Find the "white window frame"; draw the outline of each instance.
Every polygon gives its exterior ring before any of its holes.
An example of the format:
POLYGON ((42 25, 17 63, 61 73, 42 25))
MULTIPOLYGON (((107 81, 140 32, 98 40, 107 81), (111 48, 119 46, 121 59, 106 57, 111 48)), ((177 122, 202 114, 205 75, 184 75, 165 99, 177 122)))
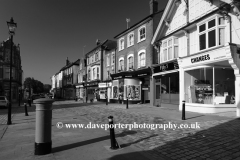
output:
POLYGON ((106 66, 110 66, 110 54, 107 54, 106 59, 106 66))
POLYGON ((80 70, 82 70, 82 63, 80 63, 80 70))
POLYGON ((119 62, 118 69, 118 70, 123 71, 124 71, 124 57, 120 57, 118 61, 119 62), (123 70, 121 70, 120 65, 120 61, 123 60, 123 70))
POLYGON ((179 38, 174 36, 171 37, 162 41, 162 45, 161 48, 162 48, 160 61, 163 62, 165 62, 173 60, 178 58, 179 56, 179 38), (178 47, 178 53, 177 57, 174 57, 175 53, 175 49, 173 48, 178 47), (172 49, 171 58, 169 58, 169 51, 171 47, 172 49), (166 50, 166 54, 167 52, 166 56, 167 56, 165 61, 165 58, 164 51, 166 50), (170 39, 172 42, 172 43, 170 46, 169 43, 170 39), (175 39, 177 39, 177 43, 175 43, 175 39), (166 43, 166 46, 163 45, 166 43))
POLYGON ((124 48, 124 37, 123 37, 119 39, 119 51, 123 50, 124 48), (120 43, 123 42, 122 44, 120 43))
POLYGON ((144 25, 145 26, 141 26, 138 30, 138 43, 143 41, 146 40, 146 26, 144 25), (140 36, 140 32, 144 27, 145 31, 145 37, 141 39, 140 38, 141 34, 140 36))
POLYGON ((129 33, 127 37, 127 47, 133 46, 134 45, 134 32, 129 33), (130 37, 132 34, 133 38, 132 41, 131 40, 130 37), (132 43, 131 43, 132 42, 132 43))
POLYGON ((226 23, 227 23, 225 19, 220 15, 217 14, 217 15, 212 16, 197 24, 197 41, 198 51, 203 51, 217 47, 221 46, 225 46, 224 45, 226 41, 226 34, 225 36, 226 30, 226 23), (215 30, 215 41, 216 45, 215 46, 209 47, 208 41, 209 43, 208 36, 208 32, 215 30), (205 49, 200 50, 200 42, 199 38, 201 34, 202 35, 205 34, 205 49), (220 45, 219 42, 219 38, 220 34, 219 29, 224 29, 223 40, 224 41, 223 44, 220 45), (208 22, 213 21, 211 20, 215 19, 215 25, 214 27, 208 28, 208 22), (199 31, 200 25, 201 27, 204 23, 205 25, 205 30, 200 33, 199 34, 200 29, 199 31), (219 18, 223 18, 223 20, 224 24, 219 24, 219 18))
POLYGON ((138 54, 138 68, 141 68, 146 66, 146 51, 147 50, 143 49, 139 51, 138 54), (140 54, 143 53, 145 54, 145 59, 143 67, 141 64, 140 54))
POLYGON ((99 60, 99 56, 97 51, 95 54, 95 61, 98 61, 99 60))
POLYGON ((114 65, 115 61, 115 52, 112 52, 111 57, 111 64, 114 65))
POLYGON ((129 63, 129 58, 132 57, 133 59, 133 68, 130 69, 134 69, 134 54, 129 54, 127 57, 127 70, 130 70, 129 66, 130 68, 129 63))

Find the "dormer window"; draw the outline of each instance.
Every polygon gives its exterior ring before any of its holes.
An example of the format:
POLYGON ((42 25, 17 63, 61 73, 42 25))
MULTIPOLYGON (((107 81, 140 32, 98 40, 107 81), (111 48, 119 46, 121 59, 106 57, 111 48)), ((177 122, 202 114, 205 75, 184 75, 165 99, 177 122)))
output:
POLYGON ((124 48, 124 38, 121 38, 119 41, 119 51, 123 50, 124 48))
POLYGON ((134 33, 133 32, 129 34, 128 37, 128 47, 132 46, 133 44, 134 46, 134 33))
POLYGON ((140 42, 146 39, 146 26, 143 26, 139 28, 138 33, 138 42, 140 42))

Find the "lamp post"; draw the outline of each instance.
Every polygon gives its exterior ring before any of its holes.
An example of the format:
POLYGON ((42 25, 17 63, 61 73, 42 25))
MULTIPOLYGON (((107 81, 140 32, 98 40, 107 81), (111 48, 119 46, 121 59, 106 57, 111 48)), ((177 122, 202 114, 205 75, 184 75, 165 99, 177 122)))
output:
POLYGON ((11 45, 10 60, 10 79, 9 94, 9 99, 8 114, 8 119, 7 123, 8 125, 12 124, 11 119, 11 112, 12 102, 11 97, 12 99, 11 94, 12 85, 11 87, 12 80, 12 52, 13 40, 13 36, 15 33, 15 31, 17 27, 17 23, 14 23, 14 21, 12 17, 10 21, 11 22, 7 22, 8 27, 10 36, 11 36, 11 45))

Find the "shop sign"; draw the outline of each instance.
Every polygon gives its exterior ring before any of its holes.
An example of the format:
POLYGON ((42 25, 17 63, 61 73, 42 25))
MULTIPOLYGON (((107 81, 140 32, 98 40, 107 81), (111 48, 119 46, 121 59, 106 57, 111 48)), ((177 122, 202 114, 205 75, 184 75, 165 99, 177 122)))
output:
POLYGON ((205 54, 207 55, 198 56, 200 57, 191 58, 191 63, 194 63, 203 61, 210 60, 210 58, 209 54, 205 54))
POLYGON ((136 77, 141 77, 150 75, 150 73, 148 71, 147 73, 137 74, 136 77))
POLYGON ((87 86, 93 86, 99 84, 96 82, 92 83, 87 83, 87 86))
POLYGON ((161 65, 154 68, 154 73, 163 72, 172 70, 179 69, 179 66, 177 61, 178 60, 167 63, 161 65))
POLYGON ((142 90, 148 90, 148 87, 144 87, 146 88, 142 88, 142 90))
POLYGON ((198 64, 203 64, 208 63, 212 62, 211 63, 215 61, 219 61, 226 60, 227 56, 226 58, 226 52, 224 47, 220 48, 217 48, 219 49, 212 50, 207 53, 203 53, 196 55, 192 55, 194 56, 184 58, 179 61, 181 61, 181 65, 183 68, 198 64))
POLYGON ((98 86, 99 84, 99 88, 106 88, 107 86, 107 84, 105 83, 99 83, 98 86))
POLYGON ((125 78, 132 78, 134 76, 130 75, 126 75, 125 78))
POLYGON ((115 79, 113 80, 124 78, 123 76, 119 76, 117 77, 112 78, 115 79))

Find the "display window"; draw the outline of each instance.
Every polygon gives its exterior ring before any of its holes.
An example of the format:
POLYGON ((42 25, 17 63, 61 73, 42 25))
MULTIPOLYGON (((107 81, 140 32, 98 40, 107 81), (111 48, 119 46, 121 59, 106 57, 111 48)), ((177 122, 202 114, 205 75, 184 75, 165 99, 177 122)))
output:
POLYGON ((141 99, 140 94, 140 85, 127 85, 125 86, 126 88, 126 95, 129 99, 130 100, 140 100, 141 99))
POLYGON ((184 77, 185 99, 187 103, 214 104, 235 104, 235 78, 234 71, 233 69, 229 67, 209 66, 202 66, 201 68, 190 70, 185 71, 184 73, 184 77))
POLYGON ((113 86, 113 99, 117 99, 118 97, 118 86, 113 86))

